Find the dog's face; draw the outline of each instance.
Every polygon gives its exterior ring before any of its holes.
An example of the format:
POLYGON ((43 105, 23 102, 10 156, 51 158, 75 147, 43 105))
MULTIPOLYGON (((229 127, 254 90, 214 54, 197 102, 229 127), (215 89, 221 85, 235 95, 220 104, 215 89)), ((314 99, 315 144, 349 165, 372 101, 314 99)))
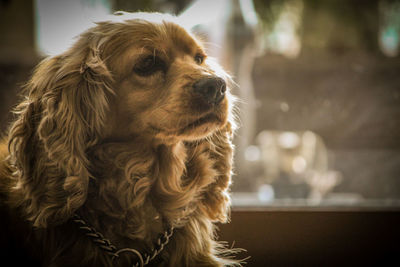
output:
POLYGON ((228 77, 217 64, 208 58, 201 44, 183 28, 172 22, 165 21, 157 22, 151 22, 139 19, 126 22, 123 32, 105 45, 104 51, 106 55, 113 55, 113 50, 116 56, 111 56, 109 62, 109 67, 115 76, 114 90, 117 98, 116 107, 112 121, 118 125, 112 127, 117 130, 111 134, 116 136, 143 135, 166 141, 175 140, 194 140, 206 137, 226 124, 228 118, 230 95, 228 89, 228 77))

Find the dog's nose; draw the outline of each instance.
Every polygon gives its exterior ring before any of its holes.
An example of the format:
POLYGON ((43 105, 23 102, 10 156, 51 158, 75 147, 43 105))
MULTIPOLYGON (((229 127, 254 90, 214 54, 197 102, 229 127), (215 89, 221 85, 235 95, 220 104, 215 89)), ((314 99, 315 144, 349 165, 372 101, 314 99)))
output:
POLYGON ((204 100, 209 104, 216 104, 220 103, 223 99, 225 95, 226 89, 226 83, 222 78, 216 77, 206 77, 208 78, 203 78, 194 83, 193 87, 195 92, 203 97, 204 100))

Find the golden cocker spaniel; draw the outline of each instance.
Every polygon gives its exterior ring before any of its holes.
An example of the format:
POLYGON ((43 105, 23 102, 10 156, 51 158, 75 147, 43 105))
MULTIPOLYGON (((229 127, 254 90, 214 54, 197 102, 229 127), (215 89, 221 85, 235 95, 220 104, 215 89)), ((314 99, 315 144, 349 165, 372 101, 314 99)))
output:
POLYGON ((212 59, 208 59, 202 45, 193 35, 177 24, 174 17, 153 13, 136 13, 116 16, 108 21, 101 22, 81 35, 75 44, 62 54, 43 60, 37 67, 26 87, 25 99, 15 108, 16 118, 9 130, 8 138, 0 147, 0 191, 3 210, 7 210, 9 223, 25 236, 15 237, 18 233, 7 233, 22 242, 26 254, 42 266, 222 266, 241 265, 231 257, 232 252, 216 241, 214 222, 227 222, 230 202, 228 192, 230 183, 233 148, 231 141, 234 126, 232 116, 233 98, 229 91, 229 77, 212 59))

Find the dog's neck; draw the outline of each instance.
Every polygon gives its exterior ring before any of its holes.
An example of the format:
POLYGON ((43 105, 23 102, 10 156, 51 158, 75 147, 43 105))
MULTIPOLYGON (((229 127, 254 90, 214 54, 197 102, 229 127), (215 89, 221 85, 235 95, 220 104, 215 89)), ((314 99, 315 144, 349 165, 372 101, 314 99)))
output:
POLYGON ((93 170, 95 178, 91 180, 87 201, 80 211, 84 217, 100 231, 118 245, 123 246, 129 246, 133 239, 142 239, 151 242, 160 233, 164 231, 163 220, 171 224, 177 224, 187 211, 182 209, 188 200, 184 201, 185 195, 182 191, 182 186, 187 178, 186 173, 186 161, 188 149, 182 141, 171 145, 147 143, 137 139, 133 142, 113 143, 106 143, 96 147, 91 153, 92 162, 98 161, 94 166, 104 166, 98 170, 93 170), (173 201, 176 196, 181 196, 183 202, 173 201), (148 198, 151 192, 152 198, 148 198), (171 206, 165 206, 168 202, 171 206), (119 239, 124 236, 124 240, 119 239))

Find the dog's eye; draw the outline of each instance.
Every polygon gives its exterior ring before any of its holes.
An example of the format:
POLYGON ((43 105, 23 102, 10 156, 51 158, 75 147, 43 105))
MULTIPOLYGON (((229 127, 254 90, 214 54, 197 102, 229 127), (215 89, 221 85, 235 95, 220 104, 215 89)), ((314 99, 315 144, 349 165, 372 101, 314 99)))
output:
POLYGON ((202 64, 204 60, 204 56, 201 54, 196 54, 194 58, 195 62, 198 64, 202 64))
POLYGON ((151 75, 156 72, 165 69, 165 64, 163 60, 156 56, 151 55, 146 57, 142 59, 134 66, 134 70, 138 75, 143 76, 147 76, 151 75))

